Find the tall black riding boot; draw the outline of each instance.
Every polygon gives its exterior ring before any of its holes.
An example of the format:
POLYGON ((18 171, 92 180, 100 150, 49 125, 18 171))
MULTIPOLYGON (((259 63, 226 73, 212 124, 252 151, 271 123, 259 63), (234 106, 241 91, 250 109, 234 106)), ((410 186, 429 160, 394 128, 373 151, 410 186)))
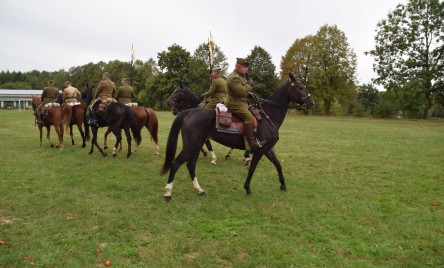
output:
POLYGON ((263 141, 259 142, 254 136, 254 131, 253 124, 249 123, 251 124, 244 124, 244 134, 249 144, 251 151, 254 151, 259 148, 263 146, 266 142, 267 141, 263 141))
POLYGON ((95 112, 94 108, 90 111, 89 116, 90 116, 89 125, 94 125, 98 126, 98 123, 96 111, 95 112))

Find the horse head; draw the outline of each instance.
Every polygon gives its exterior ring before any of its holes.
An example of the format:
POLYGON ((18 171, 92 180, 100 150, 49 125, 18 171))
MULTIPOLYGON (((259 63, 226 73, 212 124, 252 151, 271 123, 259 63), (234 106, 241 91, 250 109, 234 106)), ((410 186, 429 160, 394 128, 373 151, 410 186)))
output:
POLYGON ((41 102, 41 100, 40 96, 32 96, 32 107, 34 111, 35 111, 38 106, 41 102))
POLYGON ((310 109, 314 107, 314 102, 310 94, 304 85, 300 82, 298 80, 293 72, 290 72, 289 76, 289 80, 291 87, 297 89, 295 90, 291 90, 291 92, 289 98, 292 101, 296 103, 303 109, 310 109))
POLYGON ((178 86, 168 98, 167 101, 168 106, 170 106, 174 109, 172 111, 173 115, 176 115, 184 109, 185 94, 185 90, 181 84, 180 86, 178 86))

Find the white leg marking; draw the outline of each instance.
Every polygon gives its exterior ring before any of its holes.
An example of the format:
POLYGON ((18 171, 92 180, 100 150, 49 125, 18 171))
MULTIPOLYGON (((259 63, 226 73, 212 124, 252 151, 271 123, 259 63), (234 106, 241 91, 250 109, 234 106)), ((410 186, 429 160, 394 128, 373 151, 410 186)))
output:
POLYGON ((115 155, 117 150, 117 148, 115 147, 113 147, 113 155, 115 155))
POLYGON ((198 182, 197 177, 194 177, 193 181, 192 182, 194 187, 198 192, 201 196, 201 194, 205 194, 205 192, 200 186, 198 182))
POLYGON ((216 164, 217 158, 217 157, 214 151, 210 151, 212 157, 211 164, 216 164))
POLYGON ((164 197, 170 197, 171 195, 172 190, 173 186, 173 181, 172 183, 168 183, 165 188, 166 192, 165 191, 164 197))

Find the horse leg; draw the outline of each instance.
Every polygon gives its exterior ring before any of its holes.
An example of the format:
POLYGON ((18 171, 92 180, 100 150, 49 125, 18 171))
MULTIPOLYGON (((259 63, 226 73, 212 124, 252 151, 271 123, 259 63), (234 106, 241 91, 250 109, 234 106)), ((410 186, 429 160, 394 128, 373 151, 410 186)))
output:
POLYGON ((61 122, 58 126, 55 126, 56 131, 58 136, 58 143, 57 147, 61 148, 59 149, 62 150, 64 149, 63 137, 63 134, 64 130, 63 125, 61 122))
POLYGON ((55 147, 53 143, 51 142, 50 135, 50 126, 46 126, 47 132, 47 139, 51 147, 55 147))
POLYGON ((200 150, 204 156, 205 157, 207 157, 207 151, 203 148, 200 149, 200 150))
POLYGON ((182 164, 188 160, 190 155, 189 153, 184 153, 184 152, 183 148, 182 150, 176 158, 171 162, 171 166, 168 178, 167 184, 165 188, 165 192, 164 196, 165 200, 169 202, 172 198, 171 194, 172 192, 175 174, 182 164))
POLYGON ((96 146, 102 155, 105 157, 107 156, 106 152, 104 152, 97 142, 97 137, 98 127, 94 125, 90 125, 93 137, 91 143, 91 149, 89 153, 90 154, 94 153, 93 152, 94 146, 96 146))
POLYGON ((111 129, 112 128, 108 127, 104 135, 104 149, 106 150, 108 148, 107 141, 107 137, 110 132, 111 134, 111 129))
POLYGON ((38 126, 39 130, 39 145, 41 148, 42 144, 42 131, 43 133, 42 126, 40 125, 38 126))
POLYGON ((244 189, 246 190, 246 194, 249 195, 253 194, 252 193, 250 187, 250 183, 255 170, 258 164, 264 153, 259 151, 257 149, 253 155, 252 161, 251 161, 246 179, 244 185, 244 189))
POLYGON ((72 125, 70 125, 70 135, 72 143, 72 145, 75 145, 74 138, 73 139, 73 134, 72 125))
POLYGON ((199 184, 195 171, 197 161, 199 154, 199 152, 196 153, 195 152, 191 159, 187 163, 187 168, 189 172, 194 188, 196 189, 199 195, 201 195, 201 196, 206 194, 205 190, 202 189, 199 184))
POLYGON ((85 134, 82 127, 82 123, 80 122, 81 123, 77 123, 77 126, 79 131, 81 135, 82 141, 82 148, 85 148, 86 146, 86 139, 85 134))
POLYGON ((229 148, 229 149, 226 154, 225 156, 225 160, 228 160, 231 156, 231 154, 234 149, 233 148, 229 148))
POLYGON ((217 157, 214 151, 213 150, 212 144, 211 144, 210 140, 206 140, 205 143, 206 146, 212 157, 211 163, 216 165, 217 157))
POLYGON ((253 155, 250 151, 246 150, 245 149, 244 156, 244 160, 243 165, 245 166, 249 166, 251 162, 252 158, 252 154, 253 155))
MULTIPOLYGON (((125 128, 124 130, 127 140, 128 145, 127 158, 129 158, 132 153, 131 148, 131 142, 132 138, 131 135, 130 130, 129 128, 125 128)), ((122 141, 120 143, 122 146, 122 141)), ((136 147, 137 149, 137 146, 136 147)))
POLYGON ((282 168, 280 163, 275 154, 273 149, 272 149, 265 153, 265 155, 274 165, 278 173, 280 184, 280 188, 282 191, 286 191, 286 186, 284 177, 282 172, 282 168))
MULTIPOLYGON (((122 139, 121 130, 116 128, 117 127, 113 127, 112 130, 112 131, 116 138, 116 142, 114 147, 113 148, 113 154, 112 152, 113 157, 116 157, 117 155, 117 148, 122 139)), ((130 147, 129 145, 128 147, 130 147)))

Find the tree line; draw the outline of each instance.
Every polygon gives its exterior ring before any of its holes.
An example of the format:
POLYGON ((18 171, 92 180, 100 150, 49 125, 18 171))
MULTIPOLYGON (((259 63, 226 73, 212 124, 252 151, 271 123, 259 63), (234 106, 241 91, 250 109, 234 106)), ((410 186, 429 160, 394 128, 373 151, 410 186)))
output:
MULTIPOLYGON (((374 70, 378 77, 368 84, 358 84, 356 78, 357 58, 344 33, 335 25, 322 25, 316 33, 295 40, 281 59, 279 74, 268 53, 263 47, 255 46, 248 55, 238 55, 246 58, 250 63, 249 73, 254 81, 254 92, 263 98, 270 96, 282 81, 288 78, 289 72, 294 72, 311 93, 317 105, 310 113, 328 115, 347 115, 385 117, 392 117, 400 113, 404 116, 415 118, 427 118, 431 112, 443 116, 444 92, 444 4, 438 0, 410 0, 406 5, 400 4, 376 25, 375 48, 365 53, 374 57, 374 70), (378 91, 378 86, 385 90, 378 91)), ((50 78, 60 87, 67 79, 80 89, 86 85, 93 86, 97 85, 104 71, 109 72, 113 81, 117 82, 124 77, 129 77, 138 97, 137 101, 142 105, 159 110, 167 109, 165 100, 179 84, 185 85, 199 95, 208 90, 210 85, 209 52, 208 43, 203 42, 191 53, 176 43, 157 54, 157 60, 151 58, 146 61, 137 60, 133 63, 118 61, 92 63, 54 72, 34 71, 24 73, 4 71, 0 72, 0 88, 42 89, 50 78)), ((229 73, 227 59, 221 48, 216 43, 213 53, 213 64, 222 68, 222 74, 226 77, 229 73)))

